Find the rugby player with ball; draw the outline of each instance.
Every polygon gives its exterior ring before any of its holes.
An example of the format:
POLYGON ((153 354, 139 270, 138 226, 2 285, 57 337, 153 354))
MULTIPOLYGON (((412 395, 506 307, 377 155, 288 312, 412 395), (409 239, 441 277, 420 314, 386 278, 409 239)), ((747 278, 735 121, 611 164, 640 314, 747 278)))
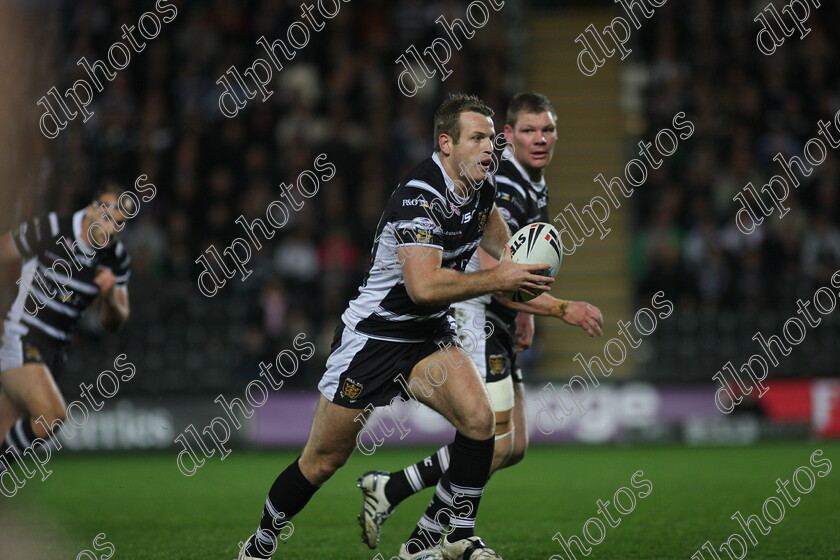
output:
POLYGON ((494 132, 491 109, 475 96, 455 95, 439 106, 434 119, 434 154, 416 166, 391 194, 378 226, 371 266, 359 292, 342 315, 319 387, 321 394, 303 454, 281 473, 270 488, 256 532, 240 548, 240 560, 271 558, 281 532, 317 491, 351 456, 362 424, 355 419, 368 405, 383 406, 408 397, 400 383, 407 374, 409 386, 416 386, 418 399, 445 417, 456 429, 448 466, 450 488, 464 496, 462 504, 468 510, 450 534, 431 546, 411 541, 401 546, 400 557, 407 560, 435 559, 494 560, 501 558, 474 535, 475 517, 493 459, 495 421, 491 404, 478 369, 459 344, 453 320, 448 314, 449 304, 500 291, 546 292, 553 278, 533 273, 548 268, 549 264, 521 265, 506 257, 493 269, 464 272, 479 245, 495 260, 510 253, 505 245, 511 235, 495 204, 495 186, 490 175, 494 132), (424 372, 434 360, 452 365, 444 382, 432 387, 424 372))
MULTIPOLYGON (((602 335, 603 319, 600 310, 588 303, 558 299, 544 293, 535 298, 524 290, 505 294, 486 295, 452 304, 452 309, 460 338, 484 379, 495 414, 495 444, 491 473, 522 461, 528 446, 528 434, 521 369, 517 366, 516 353, 529 347, 533 336, 533 314, 558 318, 571 325, 581 327, 589 336, 602 335)), ((521 93, 509 102, 504 130, 508 147, 503 154, 495 178, 497 185, 496 204, 502 217, 514 233, 508 244, 513 250, 514 262, 542 262, 552 265, 545 275, 556 277, 562 257, 562 249, 556 230, 548 222, 548 196, 543 171, 551 160, 557 139, 555 110, 547 97, 535 93, 521 93)), ((361 476, 358 483, 363 493, 364 503, 359 519, 362 530, 362 540, 372 549, 378 545, 382 525, 402 500, 433 485, 437 487, 431 504, 413 537, 436 543, 447 530, 461 523, 459 515, 454 518, 449 514, 461 510, 453 502, 453 489, 449 474, 452 446, 448 445, 417 463, 395 472, 372 471, 361 476)), ((479 248, 467 267, 467 272, 491 269, 498 265, 498 259, 479 248)))

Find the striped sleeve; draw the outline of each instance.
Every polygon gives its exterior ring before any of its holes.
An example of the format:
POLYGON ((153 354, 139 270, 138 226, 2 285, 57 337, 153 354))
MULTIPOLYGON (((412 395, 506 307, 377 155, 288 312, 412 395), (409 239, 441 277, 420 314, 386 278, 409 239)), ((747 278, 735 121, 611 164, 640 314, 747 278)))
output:
POLYGON ((126 287, 131 274, 130 270, 131 262, 131 258, 125 247, 121 242, 117 242, 115 249, 115 263, 113 269, 117 287, 126 287))
POLYGON ((43 252, 45 248, 51 245, 51 241, 58 236, 59 231, 58 218, 55 213, 50 213, 46 215, 35 217, 20 224, 12 230, 12 237, 17 251, 23 260, 27 260, 43 252))

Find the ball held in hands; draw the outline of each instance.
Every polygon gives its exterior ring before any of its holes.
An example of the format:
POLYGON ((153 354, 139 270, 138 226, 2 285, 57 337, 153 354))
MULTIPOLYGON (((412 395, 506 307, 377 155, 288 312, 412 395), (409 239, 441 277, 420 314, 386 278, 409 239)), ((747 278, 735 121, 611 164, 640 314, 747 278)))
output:
MULTIPOLYGON (((536 274, 556 278, 562 261, 563 251, 558 232, 552 225, 544 222, 536 222, 522 228, 512 235, 507 244, 511 251, 511 259, 515 262, 521 264, 538 264, 543 263, 551 265, 549 269, 534 273, 536 274)), ((515 292, 504 292, 505 296, 515 302, 526 302, 537 296, 524 291, 520 290, 515 292)))

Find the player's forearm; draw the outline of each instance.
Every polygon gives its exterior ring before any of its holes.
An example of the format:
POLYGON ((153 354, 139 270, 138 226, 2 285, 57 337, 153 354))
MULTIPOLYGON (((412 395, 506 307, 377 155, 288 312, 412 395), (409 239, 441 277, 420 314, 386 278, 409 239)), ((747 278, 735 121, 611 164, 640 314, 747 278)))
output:
POLYGON ((446 268, 438 268, 423 278, 413 286, 406 284, 409 295, 416 304, 429 306, 450 304, 455 302, 468 300, 500 289, 500 284, 493 270, 481 271, 473 273, 465 273, 446 268))
POLYGON ((100 319, 104 328, 112 332, 120 330, 128 320, 130 312, 127 301, 121 301, 113 292, 107 297, 103 298, 103 303, 100 314, 100 319))
POLYGON ((494 206, 490 214, 487 225, 482 237, 480 244, 481 249, 482 249, 498 261, 504 253, 504 248, 511 235, 508 227, 499 213, 497 208, 494 206))
POLYGON ((546 293, 545 293, 527 302, 516 302, 504 297, 499 294, 495 295, 496 299, 508 307, 514 310, 540 316, 547 316, 562 319, 566 314, 569 301, 556 298, 546 293))

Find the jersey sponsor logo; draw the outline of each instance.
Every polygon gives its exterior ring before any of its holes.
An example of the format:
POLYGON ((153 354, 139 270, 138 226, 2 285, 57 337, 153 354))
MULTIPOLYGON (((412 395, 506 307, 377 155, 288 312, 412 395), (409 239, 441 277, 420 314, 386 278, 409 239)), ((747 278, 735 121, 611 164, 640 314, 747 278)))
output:
POLYGON ((498 354, 488 356, 488 367, 491 373, 495 375, 499 375, 503 374, 506 368, 506 359, 504 355, 498 354))
POLYGON ((350 378, 345 378, 344 383, 343 381, 341 392, 342 396, 350 400, 354 400, 359 397, 364 387, 364 385, 350 378))
POLYGON ((547 199, 543 197, 544 198, 540 198, 537 202, 537 206, 540 208, 542 208, 547 206, 547 199))
POLYGON ((498 197, 500 200, 509 201, 511 200, 511 195, 507 193, 500 192, 498 195, 498 197))
POLYGON ((428 208, 429 206, 426 200, 421 196, 414 199, 402 199, 402 207, 411 207, 418 206, 428 208))

